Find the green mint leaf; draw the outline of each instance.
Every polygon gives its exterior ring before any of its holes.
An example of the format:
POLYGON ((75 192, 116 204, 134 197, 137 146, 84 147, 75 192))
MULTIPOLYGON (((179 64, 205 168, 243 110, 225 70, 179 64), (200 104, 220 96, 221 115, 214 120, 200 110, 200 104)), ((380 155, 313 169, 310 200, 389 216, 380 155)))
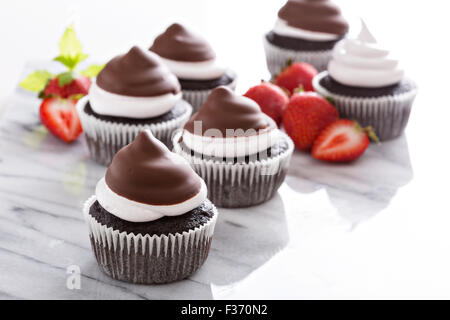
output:
POLYGON ((20 83, 20 87, 28 91, 34 92, 38 93, 44 89, 50 79, 54 77, 55 76, 51 73, 47 71, 43 70, 39 70, 32 73, 25 79, 20 83))
POLYGON ((86 70, 79 72, 83 75, 89 78, 92 78, 97 76, 100 71, 104 68, 105 64, 101 65, 93 65, 89 66, 86 70))
POLYGON ((60 41, 59 45, 60 55, 53 60, 58 61, 65 65, 69 70, 74 70, 78 63, 86 59, 89 56, 82 52, 82 47, 81 43, 77 37, 73 25, 70 25, 65 31, 60 41))
POLYGON ((77 37, 73 25, 69 25, 66 29, 60 41, 59 46, 60 52, 60 56, 71 57, 75 57, 81 54, 82 52, 82 47, 81 43, 77 37))
POLYGON ((71 72, 64 72, 66 73, 59 74, 58 77, 58 83, 60 87, 62 87, 69 84, 73 81, 75 77, 73 73, 71 72))

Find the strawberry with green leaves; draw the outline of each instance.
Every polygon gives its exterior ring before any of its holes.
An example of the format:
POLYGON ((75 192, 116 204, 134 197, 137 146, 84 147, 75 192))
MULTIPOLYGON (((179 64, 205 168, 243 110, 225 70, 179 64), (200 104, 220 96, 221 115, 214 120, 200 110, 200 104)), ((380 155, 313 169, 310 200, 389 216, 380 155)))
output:
POLYGON ((103 67, 102 65, 92 65, 79 73, 76 69, 80 62, 84 61, 89 56, 83 52, 81 43, 77 37, 73 26, 71 25, 65 31, 59 43, 59 55, 53 60, 59 62, 65 66, 67 70, 61 73, 56 75, 44 70, 39 70, 34 72, 21 82, 20 87, 26 90, 38 93, 39 97, 43 99, 40 109, 40 114, 41 122, 46 126, 48 130, 61 139, 66 142, 72 142, 80 135, 82 131, 76 110, 76 104, 77 100, 88 93, 91 85, 91 78, 96 77, 103 67))

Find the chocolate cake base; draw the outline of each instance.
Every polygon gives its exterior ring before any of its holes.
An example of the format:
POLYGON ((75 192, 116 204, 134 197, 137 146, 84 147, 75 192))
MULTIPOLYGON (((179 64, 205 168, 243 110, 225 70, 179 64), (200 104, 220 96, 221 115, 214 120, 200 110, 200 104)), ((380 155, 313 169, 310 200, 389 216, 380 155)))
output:
POLYGON ((214 79, 205 80, 183 79, 180 78, 178 79, 183 90, 210 90, 222 85, 226 86, 233 82, 236 78, 236 74, 231 70, 227 70, 225 74, 222 77, 214 79))
POLYGON ((96 219, 100 224, 105 225, 121 232, 123 232, 153 236, 154 235, 158 236, 179 233, 187 232, 196 228, 200 227, 208 222, 214 215, 214 207, 210 201, 206 200, 202 205, 182 215, 170 217, 168 216, 153 221, 141 223, 130 222, 119 218, 112 214, 102 207, 98 201, 94 202, 90 208, 89 213, 92 217, 96 219))
POLYGON ((186 111, 187 107, 185 103, 178 103, 168 112, 164 114, 157 117, 141 119, 137 119, 124 117, 118 117, 102 115, 95 112, 92 108, 89 102, 87 102, 84 108, 85 114, 93 116, 99 119, 105 121, 116 123, 134 125, 144 125, 157 124, 169 121, 177 118, 183 115, 186 111))
POLYGON ((346 96, 355 97, 362 97, 366 98, 373 97, 392 96, 406 93, 416 89, 417 87, 415 83, 411 80, 407 78, 402 79, 400 83, 389 86, 382 87, 376 88, 371 88, 357 87, 344 85, 334 80, 331 76, 327 75, 320 79, 319 84, 324 88, 332 93, 346 96))
POLYGON ((327 41, 312 41, 296 38, 284 36, 279 35, 272 31, 270 31, 266 36, 267 41, 276 46, 282 48, 291 50, 306 51, 317 51, 332 50, 336 44, 338 42, 345 37, 341 37, 335 40, 327 41))
POLYGON ((91 227, 90 240, 96 259, 102 271, 113 278, 122 281, 139 284, 161 284, 181 280, 188 277, 197 271, 207 259, 211 244, 214 225, 217 218, 217 212, 208 200, 204 205, 188 213, 188 218, 177 219, 176 217, 163 218, 154 222, 144 223, 140 226, 124 221, 117 221, 118 218, 111 218, 111 214, 105 210, 96 201, 89 209, 97 218, 89 214, 87 220, 91 227), (120 232, 107 230, 113 226, 101 224, 96 218, 109 222, 113 225, 123 229, 135 230, 133 232, 120 232), (171 227, 180 230, 189 230, 183 233, 170 232, 164 233, 171 227), (147 230, 151 233, 143 235, 135 232, 147 230), (195 225, 195 229, 188 229, 195 225))
POLYGON ((270 31, 263 39, 267 65, 273 79, 286 67, 287 63, 291 61, 296 62, 302 62, 310 64, 316 68, 319 72, 326 70, 329 62, 332 56, 332 51, 338 40, 322 42, 305 40, 294 38, 280 36, 270 31))

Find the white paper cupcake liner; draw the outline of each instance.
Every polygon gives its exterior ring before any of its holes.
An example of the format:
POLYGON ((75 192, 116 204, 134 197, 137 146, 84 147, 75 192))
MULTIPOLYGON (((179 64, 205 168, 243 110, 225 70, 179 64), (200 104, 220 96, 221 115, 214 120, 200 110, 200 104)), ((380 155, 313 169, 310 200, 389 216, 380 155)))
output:
POLYGON ((299 51, 287 49, 276 46, 271 43, 264 36, 264 45, 267 65, 270 72, 273 78, 280 73, 284 68, 289 60, 296 62, 305 62, 310 64, 314 66, 319 72, 327 69, 327 67, 332 55, 332 50, 308 51, 299 51))
POLYGON ((91 244, 98 263, 101 269, 112 278, 123 281, 142 284, 165 283, 181 280, 191 275, 203 265, 208 255, 218 215, 218 210, 214 206, 214 216, 205 224, 188 232, 163 235, 146 235, 123 232, 101 224, 89 214, 89 209, 97 198, 93 196, 85 202, 83 209, 84 218, 88 225, 91 244))
POLYGON ((88 101, 88 97, 84 97, 77 103, 77 109, 92 159, 101 164, 106 166, 110 164, 114 156, 120 149, 133 141, 139 133, 145 129, 150 129, 155 137, 164 143, 170 149, 172 149, 172 137, 174 132, 178 129, 183 127, 190 117, 192 113, 192 108, 187 102, 183 101, 178 103, 184 103, 186 107, 186 112, 182 115, 169 121, 146 125, 138 125, 118 123, 102 120, 86 113, 84 110, 85 106, 88 101))
MULTIPOLYGON (((183 99, 190 103, 191 104, 193 108, 193 112, 196 112, 206 100, 211 92, 215 89, 213 88, 214 89, 202 90, 190 90, 182 89, 183 99)), ((228 87, 234 91, 236 89, 237 79, 236 77, 232 82, 226 85, 228 87)))
POLYGON ((285 134, 281 133, 281 139, 287 140, 288 149, 276 156, 271 157, 260 161, 256 160, 245 163, 222 162, 209 159, 203 159, 186 152, 183 148, 179 141, 181 133, 178 133, 174 138, 173 142, 174 146, 174 152, 180 155, 187 160, 196 173, 204 180, 207 185, 208 191, 208 197, 216 206, 228 208, 243 207, 253 206, 267 201, 273 197, 284 180, 289 166, 290 160, 294 150, 294 145, 291 139, 285 134))
POLYGON ((313 80, 313 84, 315 91, 325 97, 331 98, 339 112, 341 118, 345 118, 358 121, 363 126, 372 126, 376 134, 381 141, 389 140, 397 137, 401 135, 407 125, 414 99, 417 94, 417 89, 401 94, 369 98, 365 97, 352 97, 336 94, 329 91, 320 85, 320 80, 329 74, 325 71, 317 75, 313 80))

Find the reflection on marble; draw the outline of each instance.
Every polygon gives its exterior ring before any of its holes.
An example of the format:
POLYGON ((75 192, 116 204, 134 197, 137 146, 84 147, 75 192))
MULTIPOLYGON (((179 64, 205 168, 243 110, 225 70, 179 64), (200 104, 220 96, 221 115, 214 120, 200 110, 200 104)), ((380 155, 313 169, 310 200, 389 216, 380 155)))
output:
MULTIPOLYGON (((400 290, 400 284, 406 283, 407 278, 401 278, 403 269, 390 248, 400 251, 400 244, 389 242, 397 238, 396 229, 389 229, 392 223, 403 224, 399 216, 403 208, 412 206, 398 193, 414 179, 405 137, 378 145, 373 145, 365 156, 351 165, 333 165, 319 162, 307 155, 296 152, 287 178, 276 197, 267 203, 250 209, 221 210, 209 258, 203 267, 189 279, 168 285, 148 286, 133 285, 112 280, 99 270, 89 245, 87 229, 81 215, 81 205, 92 194, 97 180, 104 175, 105 168, 91 161, 83 138, 68 146, 46 132, 37 117, 38 100, 18 90, 10 100, 8 108, 0 123, 0 298, 127 299, 290 298, 339 297, 360 297, 377 296, 382 292, 392 292, 401 296, 407 290, 400 290), (81 268, 81 290, 70 290, 66 288, 67 268, 75 264, 81 268), (399 267, 392 267, 388 261, 396 261, 399 267), (399 284, 392 291, 389 284, 399 284), (397 275, 402 280, 392 281, 397 275)), ((409 257, 403 261, 414 261, 409 257)))

